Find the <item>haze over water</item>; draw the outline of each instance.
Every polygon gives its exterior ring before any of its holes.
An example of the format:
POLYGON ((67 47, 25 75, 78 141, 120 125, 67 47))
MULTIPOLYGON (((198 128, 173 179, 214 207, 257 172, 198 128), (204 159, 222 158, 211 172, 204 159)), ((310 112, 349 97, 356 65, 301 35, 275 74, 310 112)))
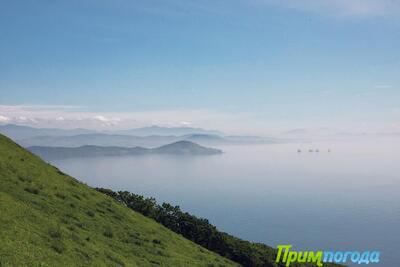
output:
POLYGON ((265 243, 272 246, 280 244, 292 244, 295 249, 352 251, 381 250, 381 266, 395 266, 398 262, 396 254, 400 247, 399 223, 400 219, 400 163, 400 139, 380 139, 359 141, 323 142, 311 143, 237 146, 223 146, 224 154, 213 156, 171 156, 161 155, 60 160, 51 162, 71 175, 92 186, 110 188, 114 190, 125 190, 155 198, 160 202, 165 201, 178 206, 197 216, 208 218, 219 229, 247 240, 265 243), (319 152, 307 152, 310 148, 319 152), (303 150, 298 154, 297 149, 303 150))

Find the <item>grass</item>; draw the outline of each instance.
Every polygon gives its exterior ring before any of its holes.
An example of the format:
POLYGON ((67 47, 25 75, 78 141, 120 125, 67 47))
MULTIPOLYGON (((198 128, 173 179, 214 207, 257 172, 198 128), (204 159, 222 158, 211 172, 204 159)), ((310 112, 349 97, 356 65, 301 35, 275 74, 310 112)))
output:
POLYGON ((0 266, 142 266, 237 266, 236 264, 199 246, 153 221, 121 205, 112 199, 83 184, 33 155, 4 136, 0 136, 0 266))

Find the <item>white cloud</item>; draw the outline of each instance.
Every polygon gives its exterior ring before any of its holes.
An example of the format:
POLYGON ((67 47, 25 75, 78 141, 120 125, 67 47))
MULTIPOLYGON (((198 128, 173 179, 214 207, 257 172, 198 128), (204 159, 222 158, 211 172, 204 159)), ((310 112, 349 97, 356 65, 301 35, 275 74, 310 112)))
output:
POLYGON ((0 105, 0 113, 8 118, 7 122, 38 127, 73 128, 82 128, 102 130, 114 130, 156 125, 172 127, 175 126, 184 126, 199 127, 224 131, 232 133, 246 133, 252 126, 251 119, 249 114, 239 113, 234 114, 202 109, 194 110, 160 110, 125 112, 102 112, 101 114, 86 109, 82 107, 60 106, 60 108, 52 106, 18 105, 14 106, 8 105, 0 105))
POLYGON ((181 121, 180 124, 182 124, 184 126, 189 126, 193 123, 186 121, 181 121))
POLYGON ((0 115, 0 123, 5 123, 10 121, 10 119, 8 117, 0 115))
POLYGON ((96 120, 98 120, 102 122, 108 122, 111 120, 101 115, 97 115, 97 116, 92 117, 96 120))
POLYGON ((260 0, 266 3, 278 6, 295 9, 320 13, 322 12, 326 14, 337 16, 355 16, 359 17, 370 16, 378 16, 400 13, 400 0, 278 0, 260 0))
POLYGON ((102 122, 102 126, 115 126, 119 124, 122 120, 118 117, 115 117, 109 118, 105 116, 101 115, 97 115, 93 117, 93 119, 98 121, 102 122))

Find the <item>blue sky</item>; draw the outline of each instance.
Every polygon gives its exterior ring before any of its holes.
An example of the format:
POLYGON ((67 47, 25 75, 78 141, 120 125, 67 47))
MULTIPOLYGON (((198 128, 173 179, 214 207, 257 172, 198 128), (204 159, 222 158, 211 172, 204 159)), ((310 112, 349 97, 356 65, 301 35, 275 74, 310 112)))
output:
POLYGON ((1 1, 0 6, 0 122, 28 123, 46 126, 63 124, 78 125, 76 121, 96 121, 104 127, 129 127, 153 124, 178 125, 183 124, 236 132, 259 132, 280 131, 293 128, 329 127, 359 131, 400 131, 400 1, 382 0, 329 0, 325 1, 305 0, 192 1, 188 0, 149 1, 115 0, 71 1, 1 1))

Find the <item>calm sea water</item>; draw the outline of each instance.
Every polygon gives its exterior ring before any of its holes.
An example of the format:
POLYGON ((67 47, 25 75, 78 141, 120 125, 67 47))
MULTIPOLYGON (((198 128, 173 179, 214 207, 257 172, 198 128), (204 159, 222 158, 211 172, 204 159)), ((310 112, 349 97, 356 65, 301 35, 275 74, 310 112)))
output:
POLYGON ((184 210, 199 216, 207 218, 220 229, 247 240, 262 242, 274 246, 281 244, 292 244, 295 249, 355 251, 381 250, 381 266, 399 266, 398 252, 400 248, 400 139, 384 140, 376 140, 329 142, 298 144, 231 146, 221 147, 226 152, 222 155, 189 157, 177 156, 143 156, 64 160, 52 161, 59 168, 92 186, 123 190, 154 197, 159 201, 165 201, 179 206, 184 210), (309 153, 308 149, 319 149, 318 153, 309 153), (303 153, 297 153, 298 148, 302 149, 303 153))

